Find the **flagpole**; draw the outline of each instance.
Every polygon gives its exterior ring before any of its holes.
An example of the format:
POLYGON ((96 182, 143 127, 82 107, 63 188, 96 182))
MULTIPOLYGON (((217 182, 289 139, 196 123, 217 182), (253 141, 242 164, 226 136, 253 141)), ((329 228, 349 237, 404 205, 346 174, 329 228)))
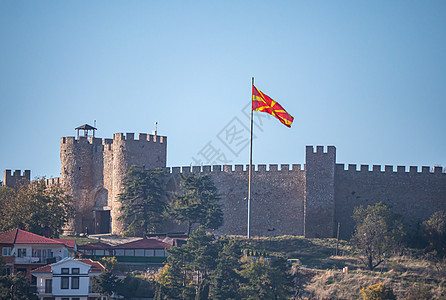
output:
MULTIPOLYGON (((250 131, 250 149, 249 166, 248 177, 249 175, 248 182, 248 214, 247 219, 248 217, 247 224, 247 238, 250 239, 250 234, 251 204, 251 191, 252 171, 252 156, 253 136, 253 115, 252 102, 252 98, 251 101, 251 110, 250 131)), ((252 77, 252 86, 254 86, 254 77, 252 77)))

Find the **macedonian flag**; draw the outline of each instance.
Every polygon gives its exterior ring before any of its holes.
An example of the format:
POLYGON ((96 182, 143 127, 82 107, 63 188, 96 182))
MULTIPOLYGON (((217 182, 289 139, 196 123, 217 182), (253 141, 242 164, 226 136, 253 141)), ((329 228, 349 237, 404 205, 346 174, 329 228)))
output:
POLYGON ((281 105, 262 92, 253 85, 252 88, 252 111, 259 111, 268 113, 279 119, 281 123, 290 128, 294 118, 289 114, 286 111, 281 105))

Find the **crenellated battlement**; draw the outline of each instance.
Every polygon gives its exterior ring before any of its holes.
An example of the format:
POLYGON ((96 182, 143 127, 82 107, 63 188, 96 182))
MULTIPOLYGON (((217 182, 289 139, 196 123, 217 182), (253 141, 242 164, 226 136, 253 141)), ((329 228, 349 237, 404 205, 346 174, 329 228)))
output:
POLYGON ((314 146, 306 146, 306 155, 318 155, 331 154, 335 154, 336 150, 337 149, 333 146, 328 146, 325 148, 324 146, 320 146, 318 145, 315 150, 314 146))
POLYGON ((60 178, 58 177, 54 178, 45 179, 45 184, 48 186, 54 185, 56 184, 60 184, 61 182, 60 178))
POLYGON ((127 134, 121 133, 115 133, 113 136, 113 140, 116 141, 116 140, 121 141, 139 141, 158 143, 162 144, 167 142, 167 138, 166 136, 162 136, 143 133, 139 133, 137 139, 135 139, 135 134, 133 133, 125 133, 127 134))
POLYGON ((162 136, 143 133, 139 133, 137 139, 135 139, 135 133, 115 133, 112 140, 107 138, 103 139, 94 137, 88 137, 81 136, 78 138, 70 136, 71 137, 61 137, 61 144, 92 144, 99 145, 97 144, 108 145, 112 144, 116 141, 128 141, 143 142, 147 142, 163 144, 167 143, 167 136, 162 136))
MULTIPOLYGON (((174 174, 181 174, 218 173, 224 172, 229 173, 248 173, 249 169, 249 165, 206 165, 202 166, 187 166, 166 168, 167 172, 174 174)), ((279 170, 279 165, 273 164, 268 165, 262 164, 256 165, 252 166, 254 172, 259 174, 263 173, 288 172, 305 172, 305 165, 297 164, 292 164, 291 166, 288 164, 281 164, 279 170)))
POLYGON ((336 164, 336 171, 341 172, 348 172, 357 174, 359 173, 363 173, 367 174, 371 173, 390 174, 446 174, 446 168, 435 166, 436 167, 424 166, 419 167, 417 166, 408 166, 410 167, 402 166, 398 166, 386 165, 384 167, 380 165, 376 165, 368 166, 370 165, 344 164, 336 164))
POLYGON ((31 171, 29 170, 24 170, 23 172, 23 176, 21 170, 14 170, 14 172, 13 172, 9 169, 8 169, 4 171, 3 178, 3 183, 5 186, 14 187, 19 183, 22 181, 26 181, 29 182, 31 177, 31 171))

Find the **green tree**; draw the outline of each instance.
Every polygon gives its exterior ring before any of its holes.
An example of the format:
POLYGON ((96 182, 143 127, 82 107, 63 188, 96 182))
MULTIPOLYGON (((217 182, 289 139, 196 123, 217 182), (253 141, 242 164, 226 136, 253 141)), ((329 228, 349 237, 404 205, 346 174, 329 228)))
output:
POLYGON ((143 235, 157 230, 164 220, 163 215, 165 204, 165 188, 164 183, 165 173, 162 169, 146 170, 133 166, 129 168, 123 183, 124 192, 120 194, 119 199, 122 204, 121 209, 121 214, 118 220, 124 221, 125 225, 124 235, 143 235))
POLYGON ((168 205, 166 213, 167 216, 175 220, 178 224, 186 223, 188 227, 188 234, 190 234, 193 225, 196 224, 203 225, 205 228, 216 229, 223 224, 223 214, 220 206, 218 202, 220 198, 211 176, 207 175, 196 176, 194 175, 189 176, 181 175, 181 181, 180 185, 182 192, 175 195, 168 205))
POLYGON ((174 247, 169 250, 169 254, 168 261, 156 279, 157 286, 155 294, 155 300, 170 299, 193 299, 195 294, 193 283, 193 275, 189 266, 185 260, 185 250, 181 247, 174 247))
POLYGON ((212 235, 206 234, 203 226, 201 226, 191 234, 186 244, 179 247, 173 247, 168 250, 169 254, 166 265, 157 280, 157 282, 160 286, 157 295, 158 299, 177 299, 171 297, 178 297, 181 299, 208 299, 209 295, 209 277, 214 269, 216 264, 216 259, 218 255, 218 251, 212 235))
POLYGON ((389 207, 380 202, 372 206, 368 206, 365 210, 362 206, 355 208, 353 218, 356 224, 354 234, 352 240, 357 249, 362 255, 360 259, 369 270, 372 270, 382 263, 386 258, 391 256, 396 246, 403 235, 403 228, 401 224, 401 219, 398 215, 393 214, 389 207))
POLYGON ((0 231, 5 231, 19 228, 41 235, 49 234, 50 237, 57 238, 62 232, 64 226, 73 215, 73 207, 71 198, 60 184, 55 184, 47 186, 44 179, 40 179, 29 183, 25 182, 15 188, 5 187, 0 188, 0 206, 2 209, 0 212, 0 231))
POLYGON ((121 296, 125 299, 138 298, 144 298, 153 297, 154 292, 153 291, 153 285, 149 281, 133 276, 127 275, 125 278, 119 281, 117 289, 117 294, 121 296))
POLYGON ((28 279, 23 276, 20 273, 16 275, 8 275, 0 276, 0 299, 9 300, 37 300, 38 298, 31 290, 30 285, 28 279))
POLYGON ((442 211, 437 211, 427 220, 423 222, 423 227, 426 239, 428 243, 428 250, 435 252, 435 255, 442 257, 446 256, 446 212, 442 211))
POLYGON ((218 240, 217 243, 219 251, 218 255, 217 264, 212 274, 210 281, 210 298, 219 300, 230 299, 240 299, 240 285, 241 277, 238 272, 240 269, 241 264, 240 260, 241 256, 241 252, 239 244, 234 239, 230 239, 223 237, 218 240))
POLYGON ((98 293, 105 295, 107 299, 115 292, 119 289, 118 285, 119 285, 117 276, 115 275, 110 271, 104 270, 99 276, 95 277, 93 277, 93 290, 98 293))
POLYGON ((290 269, 287 265, 286 259, 282 258, 275 258, 270 261, 268 261, 261 257, 255 260, 247 257, 245 257, 245 262, 240 273, 244 279, 242 286, 243 298, 250 299, 289 299, 293 293, 293 287, 294 285, 290 273, 290 269))

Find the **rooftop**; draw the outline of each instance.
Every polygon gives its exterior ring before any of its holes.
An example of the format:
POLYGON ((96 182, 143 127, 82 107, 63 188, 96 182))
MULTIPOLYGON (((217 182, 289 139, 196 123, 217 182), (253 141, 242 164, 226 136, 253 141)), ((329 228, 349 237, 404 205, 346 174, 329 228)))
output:
POLYGON ((103 250, 110 249, 113 247, 110 245, 105 243, 99 242, 95 242, 97 243, 92 243, 79 246, 78 247, 79 250, 103 250))
POLYGON ((119 245, 118 245, 111 247, 114 249, 162 249, 169 248, 172 246, 168 244, 163 242, 156 239, 143 239, 119 245))
MULTIPOLYGON (((74 259, 74 260, 87 264, 89 264, 91 267, 90 271, 95 272, 101 272, 105 269, 103 265, 100 262, 94 261, 90 259, 74 259)), ((50 265, 43 266, 32 270, 32 273, 50 273, 52 270, 52 266, 55 264, 48 264, 50 265)), ((64 259, 57 263, 58 264, 65 262, 63 261, 73 260, 73 258, 69 257, 64 259)))
POLYGON ((53 239, 48 238, 29 232, 20 229, 17 229, 1 233, 0 234, 0 243, 7 244, 45 244, 64 245, 64 243, 58 241, 53 239))

